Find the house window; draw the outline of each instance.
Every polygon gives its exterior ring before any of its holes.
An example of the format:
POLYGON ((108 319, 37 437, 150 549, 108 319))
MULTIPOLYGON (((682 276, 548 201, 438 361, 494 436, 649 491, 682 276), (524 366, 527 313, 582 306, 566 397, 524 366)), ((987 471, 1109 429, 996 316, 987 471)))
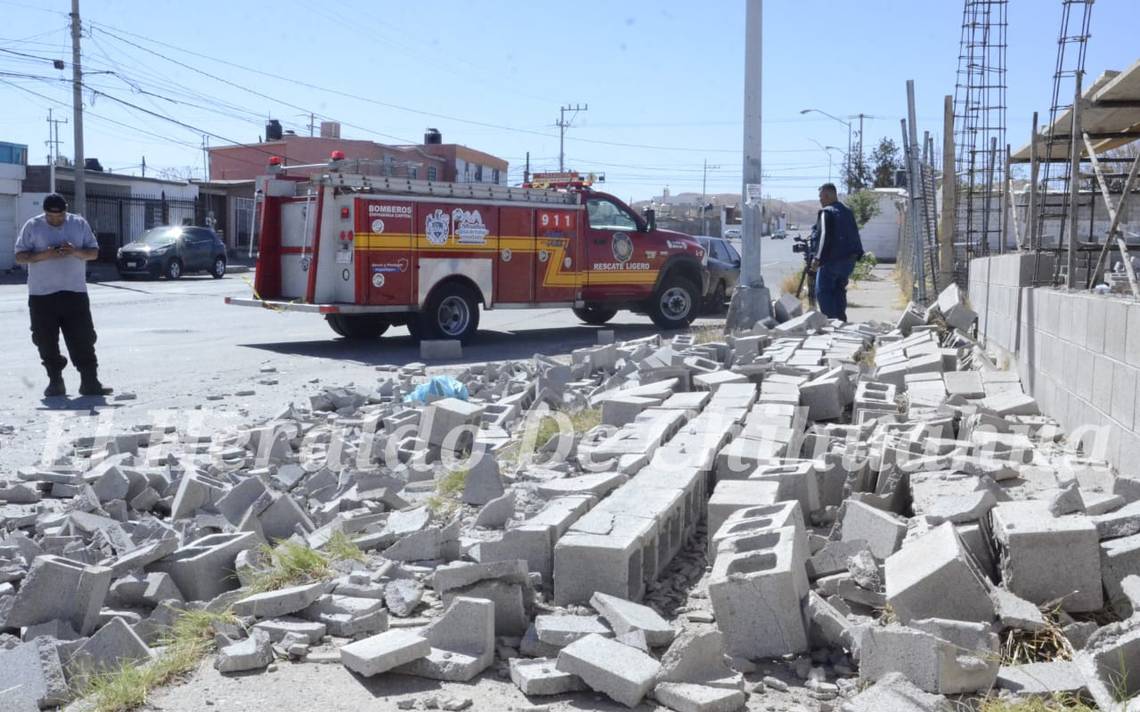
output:
POLYGON ((414 180, 418 178, 418 168, 413 166, 409 168, 409 178, 414 180))
POLYGON ((437 168, 434 166, 429 166, 427 169, 427 181, 437 181, 437 168))
POLYGON ((483 165, 476 165, 475 172, 475 182, 482 182, 483 178, 483 165))
POLYGON ((492 170, 493 183, 498 184, 500 183, 500 172, 497 168, 492 170))
POLYGON ((394 172, 394 168, 395 162, 393 156, 385 156, 383 160, 384 176, 393 176, 394 172))

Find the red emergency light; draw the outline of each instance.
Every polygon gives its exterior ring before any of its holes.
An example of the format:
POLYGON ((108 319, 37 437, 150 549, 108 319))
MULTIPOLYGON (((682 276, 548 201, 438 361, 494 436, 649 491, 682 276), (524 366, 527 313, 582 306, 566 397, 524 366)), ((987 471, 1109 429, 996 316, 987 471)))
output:
POLYGON ((270 156, 267 163, 271 166, 278 166, 282 164, 282 158, 279 156, 270 156))
POLYGON ((340 150, 333 150, 330 155, 330 159, 334 161, 344 160, 345 156, 344 152, 340 150))

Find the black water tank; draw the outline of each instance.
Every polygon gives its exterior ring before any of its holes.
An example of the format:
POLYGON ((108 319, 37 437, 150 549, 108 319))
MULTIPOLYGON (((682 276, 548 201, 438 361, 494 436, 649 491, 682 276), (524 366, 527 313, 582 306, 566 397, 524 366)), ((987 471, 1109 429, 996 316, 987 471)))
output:
POLYGON ((85 170, 103 172, 104 170, 101 164, 97 158, 86 158, 84 164, 85 170))
POLYGON ((277 141, 282 140, 283 133, 280 121, 275 119, 270 119, 266 125, 266 141, 277 141))
POLYGON ((440 131, 434 128, 429 128, 425 131, 424 138, 424 145, 437 145, 442 144, 442 135, 440 131))

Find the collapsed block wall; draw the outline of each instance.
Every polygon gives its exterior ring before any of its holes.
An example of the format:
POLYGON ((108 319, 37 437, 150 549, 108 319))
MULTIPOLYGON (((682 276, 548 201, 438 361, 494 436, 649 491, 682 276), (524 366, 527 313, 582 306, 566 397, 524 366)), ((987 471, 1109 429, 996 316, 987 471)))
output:
MULTIPOLYGON (((972 260, 969 299, 979 315, 979 335, 988 346, 1014 357, 1025 390, 1038 400, 1041 409, 1055 418, 1070 435, 1077 431, 1088 453, 1101 456, 1126 474, 1136 473, 1140 467, 1140 303, 1126 297, 1032 286, 1034 255, 1016 254, 972 260), (1103 433, 1098 443, 1096 429, 1103 433)), ((1042 271, 1050 258, 1041 258, 1042 271)))

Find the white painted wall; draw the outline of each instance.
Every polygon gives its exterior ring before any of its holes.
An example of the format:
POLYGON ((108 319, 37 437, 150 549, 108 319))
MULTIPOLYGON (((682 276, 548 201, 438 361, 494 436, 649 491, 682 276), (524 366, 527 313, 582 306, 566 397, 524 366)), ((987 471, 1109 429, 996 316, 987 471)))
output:
POLYGON ((879 209, 877 214, 860 229, 860 236, 865 251, 873 253, 879 261, 893 262, 897 258, 901 224, 905 212, 898 207, 898 202, 905 199, 905 192, 895 189, 876 189, 872 191, 879 196, 879 209))

